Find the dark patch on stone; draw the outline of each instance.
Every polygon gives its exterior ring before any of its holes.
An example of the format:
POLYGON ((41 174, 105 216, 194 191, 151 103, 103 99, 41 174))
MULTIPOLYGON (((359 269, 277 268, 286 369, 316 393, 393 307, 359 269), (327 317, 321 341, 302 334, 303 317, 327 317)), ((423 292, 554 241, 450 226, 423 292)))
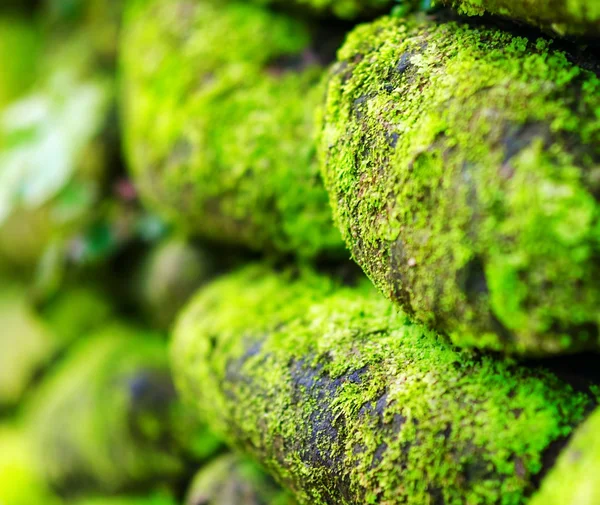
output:
POLYGON ((469 303, 474 303, 483 296, 489 293, 486 276, 485 273, 484 264, 481 257, 477 256, 469 261, 458 273, 458 282, 466 296, 469 303))
POLYGON ((502 143, 504 150, 503 165, 505 165, 522 151, 531 145, 534 140, 539 139, 543 140, 545 147, 550 140, 550 135, 547 124, 539 123, 528 123, 523 125, 516 125, 512 124, 507 126, 503 136, 502 143))
POLYGON ((398 132, 393 132, 391 133, 386 133, 386 137, 388 144, 391 148, 395 148, 397 145, 400 136, 398 132))
POLYGON ((547 474, 554 466, 559 456, 567 444, 571 437, 570 436, 561 438, 551 443, 542 454, 542 470, 531 478, 533 489, 538 489, 547 474))
POLYGON ((407 69, 411 67, 412 63, 411 64, 411 59, 413 55, 410 53, 403 53, 399 60, 399 61, 396 67, 396 71, 401 74, 403 74, 407 69))
POLYGON ((428 493, 430 497, 430 505, 446 505, 446 503, 443 496, 443 492, 442 489, 435 487, 429 487, 428 489, 428 493))
POLYGON ((388 447, 388 445, 384 442, 377 447, 377 448, 373 456, 373 460, 371 464, 371 469, 375 468, 380 464, 381 464, 383 457, 388 447))
POLYGON ((565 334, 570 336, 573 340, 578 341, 581 345, 583 347, 595 346, 600 337, 600 331, 598 325, 594 322, 589 322, 576 325, 571 325, 567 327, 555 322, 552 326, 549 331, 556 334, 565 334))
POLYGON ((490 309, 489 318, 489 322, 493 332, 500 338, 502 342, 507 343, 511 343, 515 341, 515 338, 513 334, 498 318, 490 309))
POLYGON ((323 373, 323 365, 312 366, 307 359, 291 362, 290 371, 293 388, 293 403, 306 403, 307 397, 314 403, 306 423, 308 427, 308 432, 301 434, 298 438, 295 450, 302 460, 311 466, 324 468, 329 478, 322 488, 327 490, 328 495, 326 503, 336 504, 341 497, 351 501, 353 496, 350 490, 350 483, 345 461, 345 455, 339 449, 345 447, 346 429, 346 421, 344 417, 336 414, 331 407, 340 390, 345 383, 362 383, 367 370, 366 368, 351 371, 336 378, 332 378, 323 373))
POLYGON ((315 266, 317 271, 333 278, 341 283, 341 285, 349 287, 356 287, 365 277, 364 273, 360 267, 353 261, 343 261, 345 262, 327 260, 320 262, 315 266))
POLYGON ((143 370, 128 379, 127 381, 130 397, 132 401, 132 407, 136 410, 142 408, 159 409, 170 402, 175 396, 175 389, 170 377, 166 373, 157 371, 143 370))
POLYGON ((299 54, 279 55, 268 62, 267 67, 267 72, 274 76, 278 76, 288 72, 300 72, 306 68, 307 60, 313 57, 309 54, 301 53, 299 54))
POLYGON ((390 253, 390 283, 393 288, 392 298, 402 306, 409 316, 415 315, 412 307, 409 286, 409 281, 407 275, 408 261, 409 259, 406 254, 403 241, 399 237, 390 244, 389 255, 390 253))
MULTIPOLYGON (((600 368, 598 365, 598 354, 576 354, 574 355, 557 357, 540 360, 528 360, 524 364, 531 367, 541 366, 556 375, 560 380, 569 384, 576 392, 580 392, 588 395, 594 399, 589 387, 596 385, 600 385, 600 368)), ((595 408, 596 402, 591 402, 590 409, 595 408)))

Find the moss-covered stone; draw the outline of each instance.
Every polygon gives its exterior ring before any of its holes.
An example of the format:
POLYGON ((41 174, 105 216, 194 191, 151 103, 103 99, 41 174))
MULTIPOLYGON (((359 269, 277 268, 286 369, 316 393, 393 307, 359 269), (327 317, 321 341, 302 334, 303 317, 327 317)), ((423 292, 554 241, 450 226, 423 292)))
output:
POLYGON ((316 37, 309 26, 298 20, 253 5, 237 2, 217 6, 209 2, 152 0, 130 2, 126 14, 122 45, 123 99, 127 153, 138 188, 150 205, 191 232, 214 240, 246 245, 253 248, 309 256, 320 254, 341 254, 343 243, 333 224, 325 190, 320 179, 315 153, 313 115, 322 92, 319 86, 323 71, 320 51, 331 52, 332 46, 316 37))
POLYGON ((583 425, 576 430, 572 440, 561 455, 555 467, 544 480, 540 491, 532 499, 529 505, 598 505, 600 501, 600 488, 598 478, 600 474, 600 410, 597 410, 583 425))
POLYGON ((595 403, 591 393, 577 392, 543 368, 528 368, 469 351, 459 352, 436 334, 413 323, 374 291, 368 280, 355 287, 343 287, 333 280, 307 272, 274 274, 266 267, 254 266, 221 279, 201 290, 177 322, 171 353, 177 386, 218 432, 235 445, 253 454, 274 476, 290 487, 301 504, 349 505, 359 503, 416 505, 442 503, 449 505, 522 504, 535 488, 539 475, 552 464, 552 454, 595 403))
POLYGON ((336 220, 355 258, 379 289, 416 319, 449 334, 455 344, 530 354, 546 354, 600 347, 600 79, 570 62, 568 53, 552 49, 552 42, 545 39, 530 40, 495 29, 446 20, 443 12, 434 17, 388 18, 358 28, 349 37, 330 76, 320 138, 321 162, 336 220))
POLYGON ((593 36, 600 36, 600 2, 596 0, 529 0, 525 2, 521 0, 441 0, 441 3, 455 7, 462 14, 473 16, 480 16, 486 13, 498 15, 535 25, 560 35, 571 34, 593 36))
MULTIPOLYGON (((342 19, 353 19, 364 16, 383 12, 390 9, 394 4, 394 0, 253 0, 254 3, 265 5, 275 4, 275 5, 296 7, 317 13, 326 14, 330 13, 342 19)), ((409 3, 407 2, 398 2, 401 3, 409 3)))
POLYGON ((185 505, 294 505, 294 501, 289 494, 284 491, 253 462, 232 454, 228 454, 219 458, 200 470, 194 479, 185 499, 185 505))
POLYGON ((0 504, 5 505, 58 505, 62 502, 50 490, 40 474, 36 470, 31 448, 26 433, 19 426, 4 424, 0 426, 0 504))
POLYGON ((196 450, 199 441, 204 441, 208 453, 216 447, 211 439, 205 437, 204 429, 196 429, 188 412, 184 410, 178 401, 171 382, 164 340, 158 336, 120 325, 113 325, 103 329, 74 348, 51 376, 42 383, 29 407, 27 418, 35 445, 36 458, 46 479, 65 494, 74 494, 93 491, 112 492, 127 490, 158 479, 165 483, 180 475, 184 468, 184 457, 189 450, 196 450), (184 440, 187 447, 183 451, 181 445, 184 440))
POLYGON ((0 20, 0 61, 2 61, 2 71, 0 75, 0 109, 24 92, 31 86, 37 73, 40 39, 37 29, 31 22, 26 19, 13 16, 9 17, 3 16, 0 20))
POLYGON ((32 92, 5 108, 0 115, 0 261, 28 268, 35 264, 52 241, 58 240, 80 228, 94 208, 100 195, 103 178, 107 170, 107 147, 102 136, 109 117, 112 93, 111 79, 96 72, 93 56, 84 37, 74 36, 51 52, 45 60, 46 68, 32 92))

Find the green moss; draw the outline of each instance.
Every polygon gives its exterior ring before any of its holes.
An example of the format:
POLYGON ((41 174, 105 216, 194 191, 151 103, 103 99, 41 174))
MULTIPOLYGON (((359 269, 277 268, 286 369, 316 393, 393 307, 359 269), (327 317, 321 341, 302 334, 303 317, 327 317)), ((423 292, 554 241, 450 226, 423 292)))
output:
POLYGON ((36 472, 31 450, 28 439, 23 430, 16 426, 0 424, 0 502, 4 505, 60 505, 60 501, 47 487, 40 474, 36 472))
POLYGON ((68 494, 92 491, 113 492, 132 488, 159 478, 165 483, 181 474, 184 468, 184 452, 181 447, 181 442, 192 444, 195 426, 190 423, 191 417, 178 402, 172 386, 163 339, 158 336, 120 325, 107 326, 74 348, 51 376, 42 383, 29 407, 27 418, 35 445, 36 459, 47 480, 57 488, 68 494))
POLYGON ((596 0, 532 0, 525 2, 518 0, 441 0, 441 3, 454 6, 462 14, 473 16, 480 16, 486 13, 499 15, 532 24, 549 30, 559 35, 572 34, 592 36, 600 36, 600 2, 596 0))
POLYGON ((331 72, 320 134, 320 157, 336 220, 357 262, 385 295, 394 300, 418 320, 449 334, 455 344, 530 354, 548 354, 599 347, 600 303, 600 79, 570 62, 567 54, 553 49, 548 39, 528 40, 499 30, 424 17, 401 19, 387 18, 355 29, 339 53, 339 62, 331 72))
POLYGON ((544 480, 541 489, 531 500, 531 505, 597 505, 600 501, 600 488, 598 484, 598 477, 600 473, 600 410, 597 410, 575 433, 567 448, 561 455, 556 466, 544 480))
POLYGON ((146 258, 136 279, 134 296, 144 315, 146 321, 152 322, 158 328, 166 329, 170 327, 180 310, 198 287, 205 283, 214 275, 215 269, 214 263, 210 255, 203 250, 179 238, 171 238, 157 245, 146 258))
POLYGON ((32 381, 41 368, 47 364, 55 350, 55 343, 52 335, 34 312, 29 304, 25 286, 2 279, 0 283, 0 411, 14 407, 23 397, 32 381))
POLYGON ((185 505, 295 505, 289 494, 285 492, 252 461, 229 454, 219 458, 199 471, 194 480, 187 494, 185 505))
POLYGON ((122 44, 123 100, 127 154, 138 188, 149 204, 193 233, 215 240, 247 245, 253 248, 307 256, 342 253, 343 244, 333 224, 325 190, 320 179, 315 153, 313 114, 322 92, 318 85, 324 71, 310 45, 314 42, 310 28, 300 21, 251 5, 236 3, 216 6, 208 2, 154 0, 130 2, 127 11, 122 44), (227 43, 223 44, 223 34, 227 34, 227 43))
POLYGON ((35 27, 29 20, 14 17, 0 17, 0 61, 2 61, 2 72, 0 76, 0 109, 28 89, 33 83, 37 71, 40 39, 35 27))
POLYGON ((307 272, 275 274, 265 267, 252 266, 203 288, 178 320, 171 352, 177 386, 218 432, 235 445, 253 454, 268 470, 291 489, 302 505, 372 503, 414 505, 441 503, 449 505, 522 504, 535 487, 535 476, 551 463, 547 450, 570 433, 594 402, 591 394, 578 393, 544 369, 527 368, 469 351, 457 351, 437 335, 412 322, 376 293, 368 281, 356 287, 340 287, 336 281, 307 272))
POLYGON ((52 241, 61 239, 80 228, 94 208, 99 196, 106 167, 107 147, 101 135, 106 125, 111 103, 112 84, 109 78, 95 72, 89 46, 83 37, 75 36, 47 55, 46 62, 48 68, 30 93, 4 109, 0 116, 0 260, 28 268, 37 262, 45 249, 52 241))

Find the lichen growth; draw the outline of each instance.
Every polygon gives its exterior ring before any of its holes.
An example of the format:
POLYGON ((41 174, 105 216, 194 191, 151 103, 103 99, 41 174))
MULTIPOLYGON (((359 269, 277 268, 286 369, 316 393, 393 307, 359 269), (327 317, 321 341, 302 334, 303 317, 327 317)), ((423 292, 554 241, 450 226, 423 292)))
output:
POLYGON ((555 467, 543 481, 541 489, 530 501, 530 505, 597 505, 600 501, 600 488, 598 484, 598 477, 600 473, 600 410, 597 410, 582 426, 577 429, 571 441, 560 457, 555 467))
POLYGON ((526 2, 519 0, 442 0, 439 2, 457 8, 459 13, 471 16, 480 16, 486 13, 499 15, 519 21, 529 23, 548 30, 555 34, 562 35, 585 35, 595 37, 600 36, 600 2, 596 0, 530 0, 526 2))
POLYGON ((376 293, 368 280, 353 288, 307 271, 273 273, 268 267, 252 266, 219 280, 200 291, 178 321, 170 353, 178 388, 227 441, 255 456, 265 467, 291 490, 302 505, 371 503, 415 505, 442 503, 447 505, 522 504, 534 489, 536 476, 553 463, 547 450, 566 437, 595 403, 591 394, 577 392, 544 369, 521 367, 508 360, 499 360, 470 351, 458 351, 433 332, 412 322, 376 293))
POLYGON ((528 354, 549 354, 599 347, 600 303, 600 81, 597 76, 571 63, 567 53, 552 49, 552 42, 542 38, 531 40, 492 28, 446 20, 444 12, 429 17, 387 18, 359 27, 349 36, 330 75, 320 135, 320 158, 336 220, 354 257, 378 288, 416 319, 448 334, 455 344, 528 354))
POLYGON ((332 222, 331 213, 319 173, 314 144, 314 111, 322 93, 319 83, 324 71, 313 48, 316 37, 308 25, 299 20, 252 5, 236 2, 217 6, 207 2, 154 0, 130 2, 126 11, 122 44, 123 106, 127 155, 137 186, 149 205, 191 232, 214 240, 246 245, 254 249, 310 257, 320 254, 343 254, 343 243, 332 222), (227 43, 223 44, 223 34, 227 34, 227 43))
POLYGON ((165 483, 181 474, 184 468, 184 457, 186 453, 181 446, 183 440, 191 445, 197 428, 187 421, 191 417, 182 407, 176 397, 170 377, 164 340, 159 336, 122 325, 110 325, 100 330, 74 347, 65 359, 41 385, 28 406, 27 421, 34 445, 36 460, 45 477, 57 489, 70 494, 97 491, 111 493, 128 490, 144 484, 151 484, 156 477, 165 483), (185 431, 193 426, 194 431, 185 431))
POLYGON ((193 480, 185 500, 185 505, 294 505, 294 501, 289 494, 284 491, 252 461, 233 454, 228 454, 220 457, 199 471, 193 480))

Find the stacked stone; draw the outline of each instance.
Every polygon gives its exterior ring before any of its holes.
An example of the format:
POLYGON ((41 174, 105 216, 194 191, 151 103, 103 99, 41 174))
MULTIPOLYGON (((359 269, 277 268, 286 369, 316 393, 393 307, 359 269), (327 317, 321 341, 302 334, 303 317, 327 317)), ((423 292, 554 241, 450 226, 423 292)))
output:
POLYGON ((363 505, 599 505, 600 290, 600 64, 595 56, 600 35, 600 5, 595 1, 441 0, 437 2, 374 0, 45 0, 0 6, 0 50, 6 71, 0 77, 0 326, 0 505, 363 505))

